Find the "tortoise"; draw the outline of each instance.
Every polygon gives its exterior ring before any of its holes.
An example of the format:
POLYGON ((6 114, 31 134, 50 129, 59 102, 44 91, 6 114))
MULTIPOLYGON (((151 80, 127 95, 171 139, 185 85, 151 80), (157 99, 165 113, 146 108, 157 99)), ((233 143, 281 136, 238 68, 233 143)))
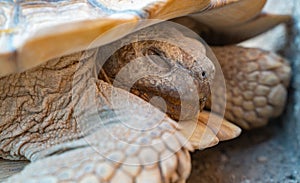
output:
MULTIPOLYGON (((1 2, 1 45, 0 68, 1 104, 0 111, 1 117, 0 154, 2 158, 15 160, 26 159, 33 161, 21 172, 9 178, 7 182, 20 182, 24 180, 35 182, 49 181, 56 182, 71 181, 88 182, 185 182, 191 170, 189 151, 206 148, 216 144, 220 140, 225 140, 237 137, 241 131, 238 127, 223 119, 221 124, 208 123, 209 114, 205 112, 198 113, 203 107, 210 94, 209 85, 213 82, 214 66, 206 54, 207 49, 198 41, 172 29, 168 29, 163 35, 167 35, 184 43, 192 43, 187 47, 182 48, 164 41, 143 40, 124 45, 106 60, 100 74, 94 77, 95 60, 100 59, 106 48, 130 38, 146 34, 142 30, 123 38, 137 28, 140 19, 158 19, 162 21, 190 14, 190 16, 172 20, 187 25, 204 36, 209 44, 232 44, 254 36, 288 19, 287 16, 258 14, 266 1, 262 0, 251 1, 247 0, 203 0, 182 2, 174 0, 163 1, 149 0, 141 2, 137 1, 109 1, 89 0, 87 1, 56 1, 11 1, 1 2), (196 81, 196 95, 183 95, 188 99, 195 97, 201 105, 193 107, 197 110, 184 118, 182 123, 175 122, 178 118, 178 96, 172 94, 173 88, 163 83, 154 88, 150 86, 151 82, 159 82, 157 78, 147 78, 136 85, 131 92, 141 97, 141 99, 125 90, 111 85, 117 77, 115 70, 119 71, 121 65, 139 57, 138 53, 142 53, 152 62, 156 63, 163 68, 171 63, 182 68, 182 73, 187 73, 179 82, 184 82, 187 75, 196 81), (149 96, 158 95, 165 96, 168 106, 168 116, 144 100, 151 102, 149 96), (237 10, 251 8, 235 17, 237 10), (194 50, 196 58, 187 53, 186 49, 194 50), (89 45, 98 37, 94 47, 89 45), (116 26, 127 24, 121 29, 116 26), (152 58, 157 54, 160 59, 152 58), (183 59, 175 59, 179 55, 183 59), (196 126, 188 124, 194 124, 196 117, 196 126), (219 35, 223 39, 216 39, 219 35)), ((257 49, 231 46, 212 48, 219 60, 224 73, 229 94, 225 117, 245 128, 249 128, 264 125, 271 116, 280 114, 284 105, 290 74, 290 69, 286 61, 273 53, 257 49), (262 118, 252 115, 256 109, 262 118), (247 121, 242 116, 243 108, 245 112, 247 121), (248 94, 256 88, 255 95, 248 94)), ((225 101, 221 94, 225 90, 220 90, 212 95, 218 101, 225 101)), ((156 31, 155 26, 145 30, 156 31)), ((221 118, 213 115, 217 122, 221 118)), ((152 23, 141 26, 147 28, 152 23)), ((221 107, 217 107, 216 112, 220 112, 221 107)), ((221 78, 217 74, 216 81, 221 78)))

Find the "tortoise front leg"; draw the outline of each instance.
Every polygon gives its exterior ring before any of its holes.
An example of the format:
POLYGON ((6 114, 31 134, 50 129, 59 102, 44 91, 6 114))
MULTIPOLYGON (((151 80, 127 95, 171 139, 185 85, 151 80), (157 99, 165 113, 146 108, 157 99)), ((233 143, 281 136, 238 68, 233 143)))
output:
MULTIPOLYGON (((273 53, 254 48, 245 48, 237 46, 228 46, 224 47, 214 47, 212 48, 220 64, 225 78, 226 86, 226 107, 225 118, 237 124, 246 129, 263 126, 267 123, 269 119, 280 115, 284 109, 287 96, 287 87, 288 87, 291 75, 291 69, 287 61, 281 57, 273 53)), ((213 101, 216 105, 221 99, 222 95, 224 95, 224 89, 220 89, 213 93, 213 101)), ((218 78, 216 78, 216 82, 218 82, 218 78)))

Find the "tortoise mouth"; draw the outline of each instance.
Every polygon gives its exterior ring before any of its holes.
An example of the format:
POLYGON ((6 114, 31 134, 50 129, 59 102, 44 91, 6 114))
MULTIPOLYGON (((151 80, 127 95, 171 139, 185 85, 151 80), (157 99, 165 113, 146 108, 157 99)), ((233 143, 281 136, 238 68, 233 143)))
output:
POLYGON ((138 96, 144 100, 150 103, 165 113, 174 120, 177 121, 194 119, 198 115, 199 111, 203 110, 208 99, 210 94, 210 89, 209 84, 210 83, 206 82, 201 84, 201 88, 198 88, 197 91, 198 96, 194 96, 195 93, 187 93, 183 96, 181 96, 176 92, 173 91, 168 93, 164 93, 160 92, 157 88, 142 88, 134 86, 130 90, 130 92, 138 96))

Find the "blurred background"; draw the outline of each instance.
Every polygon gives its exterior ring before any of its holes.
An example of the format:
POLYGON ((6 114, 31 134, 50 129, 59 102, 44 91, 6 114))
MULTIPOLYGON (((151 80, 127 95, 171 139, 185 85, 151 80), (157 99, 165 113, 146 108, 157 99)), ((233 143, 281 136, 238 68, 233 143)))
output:
POLYGON ((222 142, 218 145, 212 148, 201 151, 194 152, 192 155, 193 167, 191 176, 188 182, 191 183, 284 183, 300 183, 300 0, 268 0, 264 10, 266 12, 281 14, 288 14, 293 16, 293 21, 285 25, 281 25, 272 30, 246 42, 242 43, 243 46, 252 47, 257 47, 276 52, 289 60, 293 70, 293 76, 289 92, 289 99, 284 113, 281 117, 271 120, 268 126, 262 128, 249 131, 243 131, 242 135, 236 139, 226 142, 222 142))

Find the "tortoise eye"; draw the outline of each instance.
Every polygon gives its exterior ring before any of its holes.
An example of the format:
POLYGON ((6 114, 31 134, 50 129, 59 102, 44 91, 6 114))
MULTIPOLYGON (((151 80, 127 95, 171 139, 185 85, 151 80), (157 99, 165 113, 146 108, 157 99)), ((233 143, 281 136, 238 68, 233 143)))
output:
POLYGON ((147 51, 147 55, 158 55, 156 56, 166 57, 165 52, 162 51, 155 47, 150 47, 147 51))
POLYGON ((153 47, 150 47, 150 48, 146 50, 146 54, 145 54, 149 59, 150 60, 158 66, 162 68, 170 69, 171 68, 171 64, 169 59, 166 56, 165 52, 162 51, 157 48, 153 47))

